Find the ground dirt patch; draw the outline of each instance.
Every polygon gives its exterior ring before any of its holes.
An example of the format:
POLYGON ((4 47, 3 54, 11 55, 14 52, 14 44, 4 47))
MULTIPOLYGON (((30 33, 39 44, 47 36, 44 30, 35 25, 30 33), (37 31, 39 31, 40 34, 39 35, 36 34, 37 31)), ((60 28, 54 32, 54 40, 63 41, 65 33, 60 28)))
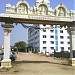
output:
POLYGON ((51 57, 47 57, 43 55, 39 54, 27 53, 20 53, 18 54, 17 55, 17 60, 13 62, 12 63, 13 67, 10 69, 0 69, 0 75, 75 75, 75 71, 74 73, 75 70, 75 67, 70 66, 68 65, 68 61, 65 59, 51 57))

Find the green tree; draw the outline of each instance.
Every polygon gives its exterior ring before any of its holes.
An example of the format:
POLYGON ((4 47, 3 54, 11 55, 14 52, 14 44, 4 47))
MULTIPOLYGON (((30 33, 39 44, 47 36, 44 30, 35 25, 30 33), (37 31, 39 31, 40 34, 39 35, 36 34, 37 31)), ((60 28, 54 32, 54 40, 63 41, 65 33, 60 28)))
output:
POLYGON ((22 41, 18 41, 20 42, 15 43, 14 47, 17 47, 18 49, 18 51, 23 52, 25 51, 26 46, 26 42, 22 41))

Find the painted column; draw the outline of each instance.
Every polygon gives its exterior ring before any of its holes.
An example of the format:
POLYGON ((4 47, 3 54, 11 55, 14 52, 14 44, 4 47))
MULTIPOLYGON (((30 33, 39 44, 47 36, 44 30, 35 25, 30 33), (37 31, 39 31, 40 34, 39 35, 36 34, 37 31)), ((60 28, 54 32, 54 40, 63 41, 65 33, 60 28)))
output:
POLYGON ((2 24, 2 26, 4 30, 4 56, 2 61, 1 62, 1 67, 5 68, 9 68, 13 65, 11 65, 10 54, 10 35, 12 28, 14 28, 13 24, 2 24))
POLYGON ((68 28, 67 31, 69 32, 70 36, 70 64, 73 66, 75 66, 75 58, 73 56, 73 52, 75 49, 75 27, 70 27, 72 28, 68 28))

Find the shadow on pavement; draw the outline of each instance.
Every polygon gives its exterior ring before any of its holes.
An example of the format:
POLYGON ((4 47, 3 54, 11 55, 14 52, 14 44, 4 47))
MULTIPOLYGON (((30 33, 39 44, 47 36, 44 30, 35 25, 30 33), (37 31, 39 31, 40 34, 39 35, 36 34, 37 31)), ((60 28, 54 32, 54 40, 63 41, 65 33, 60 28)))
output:
POLYGON ((12 63, 17 64, 22 64, 26 63, 31 64, 46 64, 44 63, 53 64, 57 64, 61 65, 70 66, 69 64, 63 63, 58 63, 47 61, 27 61, 23 60, 25 61, 15 61, 12 63))

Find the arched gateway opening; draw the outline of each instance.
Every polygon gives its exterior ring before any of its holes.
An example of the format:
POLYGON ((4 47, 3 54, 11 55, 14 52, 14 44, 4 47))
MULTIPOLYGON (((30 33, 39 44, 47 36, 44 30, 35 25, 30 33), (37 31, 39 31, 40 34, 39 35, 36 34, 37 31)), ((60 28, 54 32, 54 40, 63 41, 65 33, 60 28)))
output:
POLYGON ((61 27, 66 26, 68 27, 67 30, 70 36, 70 64, 73 66, 75 66, 75 58, 73 58, 73 50, 75 50, 75 45, 74 47, 75 43, 75 11, 73 10, 74 11, 69 11, 63 4, 59 4, 55 9, 50 8, 50 2, 49 0, 45 1, 47 0, 40 0, 42 1, 36 0, 36 2, 35 6, 31 8, 26 0, 20 0, 17 4, 15 8, 15 6, 11 6, 11 4, 7 4, 6 7, 6 12, 1 14, 0 15, 0 22, 4 22, 4 24, 2 24, 2 26, 4 30, 4 58, 1 62, 1 67, 9 67, 10 69, 11 65, 11 60, 9 59, 10 49, 10 36, 11 32, 13 27, 14 29, 14 23, 27 24, 37 24, 42 25, 40 24, 45 25, 52 25, 50 26, 56 25, 60 25, 61 27))

